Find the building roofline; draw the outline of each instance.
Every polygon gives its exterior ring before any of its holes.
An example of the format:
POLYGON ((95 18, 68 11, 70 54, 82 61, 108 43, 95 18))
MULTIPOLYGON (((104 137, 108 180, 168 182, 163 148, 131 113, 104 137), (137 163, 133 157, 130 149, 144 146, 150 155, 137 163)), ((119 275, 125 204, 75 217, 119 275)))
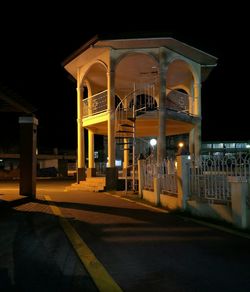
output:
POLYGON ((69 63, 75 58, 83 52, 87 50, 89 47, 93 46, 96 42, 100 40, 100 39, 99 35, 95 35, 95 36, 85 43, 79 48, 76 50, 70 55, 61 63, 63 67, 65 66, 69 63))

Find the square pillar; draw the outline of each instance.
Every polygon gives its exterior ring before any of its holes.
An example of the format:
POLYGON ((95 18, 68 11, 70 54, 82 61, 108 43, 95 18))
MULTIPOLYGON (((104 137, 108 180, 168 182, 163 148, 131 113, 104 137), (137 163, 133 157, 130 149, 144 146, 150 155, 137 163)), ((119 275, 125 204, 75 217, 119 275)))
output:
POLYGON ((117 190, 118 186, 118 169, 115 167, 107 167, 106 170, 106 190, 117 190))
POLYGON ((248 182, 246 178, 239 177, 233 176, 229 176, 228 179, 229 184, 230 182, 231 190, 232 214, 233 220, 233 224, 238 227, 243 229, 247 227, 247 196, 249 191, 248 188, 248 182))
POLYGON ((157 165, 160 165, 166 155, 166 119, 167 121, 166 113, 167 115, 165 103, 166 103, 166 84, 167 64, 168 66, 167 59, 167 55, 166 48, 161 47, 159 53, 159 60, 160 70, 159 74, 160 82, 159 87, 159 103, 158 122, 159 128, 158 132, 157 151, 157 165))
POLYGON ((23 117, 19 117, 20 131, 20 195, 25 196, 29 196, 35 198, 36 194, 36 185, 37 163, 36 151, 37 145, 37 129, 38 121, 35 117, 29 116, 25 116, 23 117))
POLYGON ((88 130, 88 164, 87 173, 87 177, 95 177, 96 175, 96 171, 94 163, 94 134, 92 130, 88 130))
POLYGON ((189 194, 189 161, 188 156, 184 155, 180 155, 178 156, 177 157, 177 181, 178 201, 178 206, 181 210, 185 210, 186 208, 186 204, 189 194))
POLYGON ((85 179, 85 153, 84 134, 84 128, 82 127, 83 107, 83 88, 79 86, 78 88, 77 86, 77 183, 81 182, 80 181, 85 179))

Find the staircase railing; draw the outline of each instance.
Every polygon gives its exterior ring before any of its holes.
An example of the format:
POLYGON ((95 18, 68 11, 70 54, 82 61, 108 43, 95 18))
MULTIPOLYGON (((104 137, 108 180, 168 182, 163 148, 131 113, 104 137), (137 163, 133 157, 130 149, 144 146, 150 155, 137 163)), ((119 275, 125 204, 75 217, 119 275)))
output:
MULTIPOLYGON (((132 187, 134 191, 136 188, 135 170, 136 166, 136 117, 149 111, 156 110, 157 108, 157 103, 155 99, 155 84, 147 84, 136 89, 123 98, 117 106, 115 112, 115 133, 116 137, 117 145, 122 146, 120 150, 127 150, 129 153, 132 152, 132 165, 128 165, 128 169, 132 168, 133 179, 132 180, 132 187)), ((127 187, 127 178, 125 183, 127 187)))

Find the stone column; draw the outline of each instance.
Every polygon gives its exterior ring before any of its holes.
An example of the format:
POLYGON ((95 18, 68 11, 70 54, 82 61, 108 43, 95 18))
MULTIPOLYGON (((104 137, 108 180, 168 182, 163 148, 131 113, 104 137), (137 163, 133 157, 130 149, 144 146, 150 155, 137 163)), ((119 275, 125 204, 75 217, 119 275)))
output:
POLYGON ((78 86, 77 91, 77 182, 79 183, 80 181, 85 179, 85 155, 84 136, 84 129, 82 126, 83 106, 83 88, 78 86))
POLYGON ((238 227, 243 229, 249 226, 247 218, 247 198, 249 191, 248 186, 249 188, 248 182, 246 178, 231 176, 229 176, 228 179, 229 182, 231 187, 231 195, 233 224, 238 227))
POLYGON ((19 117, 20 131, 20 195, 33 197, 34 199, 36 196, 36 185, 37 163, 36 151, 37 145, 37 129, 38 121, 35 117, 31 116, 25 116, 23 117, 19 117))
POLYGON ((183 210, 187 209, 186 208, 186 205, 189 193, 189 171, 188 156, 184 155, 180 155, 178 156, 177 157, 177 181, 178 201, 178 207, 183 210))
POLYGON ((94 166, 94 134, 92 130, 88 130, 88 162, 87 177, 95 177, 96 175, 96 170, 94 166))
POLYGON ((107 74, 108 90, 107 95, 108 111, 108 156, 109 158, 108 163, 108 167, 115 167, 115 104, 114 83, 114 72, 110 70, 107 74))
POLYGON ((143 198, 143 190, 145 182, 144 179, 145 179, 144 176, 144 170, 146 162, 145 158, 139 157, 138 162, 138 185, 139 183, 138 190, 138 194, 140 198, 143 198))
POLYGON ((189 152, 192 157, 194 154, 194 129, 192 129, 189 133, 189 152))
POLYGON ((106 169, 106 189, 109 190, 116 189, 117 187, 118 171, 116 167, 115 166, 115 132, 115 96, 114 73, 113 69, 112 58, 110 57, 111 58, 110 63, 107 74, 107 95, 108 117, 108 166, 106 169))
MULTIPOLYGON (((201 120, 199 120, 196 124, 196 125, 193 132, 194 148, 194 153, 197 158, 200 154, 201 146, 201 120)), ((194 112, 200 119, 201 117, 201 84, 197 82, 195 82, 194 85, 194 112)))
POLYGON ((160 165, 166 155, 166 108, 165 104, 166 94, 166 83, 167 61, 167 56, 166 49, 164 48, 160 48, 159 59, 159 64, 160 70, 159 74, 160 79, 159 102, 159 128, 157 146, 157 165, 160 165))
POLYGON ((124 153, 123 151, 124 157, 123 170, 123 174, 126 175, 128 175, 129 158, 129 140, 128 138, 124 138, 123 140, 124 144, 124 153))

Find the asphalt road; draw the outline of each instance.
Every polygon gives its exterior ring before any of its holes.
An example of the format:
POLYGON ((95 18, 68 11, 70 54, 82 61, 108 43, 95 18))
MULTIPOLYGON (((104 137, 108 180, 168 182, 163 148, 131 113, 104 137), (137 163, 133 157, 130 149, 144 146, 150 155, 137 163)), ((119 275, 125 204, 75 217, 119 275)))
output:
MULTIPOLYGON (((36 201, 24 203, 1 212, 0 223, 0 283, 5 283, 6 287, 18 289, 12 291, 94 291, 95 287, 90 278, 71 247, 58 223, 58 219, 53 215, 43 195, 49 195, 52 201, 69 221, 84 241, 118 284, 125 291, 250 291, 250 240, 206 227, 173 215, 158 212, 143 206, 103 193, 64 192, 64 183, 43 182, 38 184, 38 196, 36 201)), ((5 192, 2 184, 0 193, 5 192)))

